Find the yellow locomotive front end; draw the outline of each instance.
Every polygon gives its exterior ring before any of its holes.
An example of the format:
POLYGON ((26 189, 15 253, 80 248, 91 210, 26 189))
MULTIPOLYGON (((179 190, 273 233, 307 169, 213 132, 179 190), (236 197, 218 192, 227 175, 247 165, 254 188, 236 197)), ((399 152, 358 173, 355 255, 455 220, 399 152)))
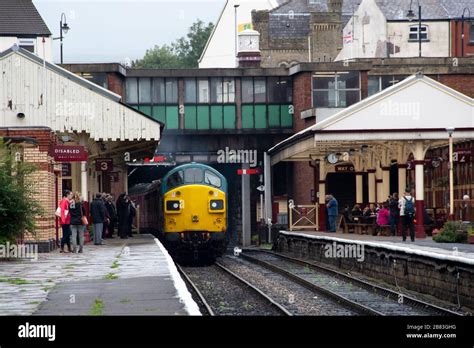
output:
POLYGON ((225 178, 212 168, 201 164, 188 164, 175 169, 164 179, 165 185, 162 196, 162 204, 163 220, 162 231, 166 243, 172 252, 192 253, 196 259, 201 254, 206 253, 210 256, 218 256, 224 252, 226 245, 227 217, 227 187, 225 178))
POLYGON ((164 197, 164 233, 202 232, 215 233, 225 233, 227 228, 226 211, 226 194, 220 190, 201 185, 185 185, 172 190, 166 193, 164 197))

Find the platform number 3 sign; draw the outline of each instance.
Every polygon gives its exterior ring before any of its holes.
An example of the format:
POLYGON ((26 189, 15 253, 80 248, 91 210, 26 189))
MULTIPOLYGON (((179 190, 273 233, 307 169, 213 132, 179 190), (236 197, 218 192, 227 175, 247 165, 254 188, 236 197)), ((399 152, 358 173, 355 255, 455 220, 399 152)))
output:
POLYGON ((96 171, 109 172, 113 170, 113 160, 109 158, 102 158, 100 159, 96 159, 96 171))

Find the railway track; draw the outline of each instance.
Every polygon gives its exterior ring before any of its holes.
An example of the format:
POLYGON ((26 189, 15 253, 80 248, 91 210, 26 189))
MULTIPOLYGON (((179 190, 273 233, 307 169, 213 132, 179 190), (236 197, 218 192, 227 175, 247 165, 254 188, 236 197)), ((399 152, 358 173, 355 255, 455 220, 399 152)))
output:
POLYGON ((176 266, 197 297, 197 301, 209 316, 230 315, 260 315, 289 316, 293 314, 264 292, 227 268, 223 265, 216 262, 215 264, 207 267, 185 267, 178 265, 176 266))
POLYGON ((245 250, 239 255, 242 259, 265 268, 270 271, 277 273, 315 292, 328 297, 349 308, 364 315, 426 315, 449 316, 462 316, 460 313, 425 302, 380 286, 322 266, 268 251, 245 250))

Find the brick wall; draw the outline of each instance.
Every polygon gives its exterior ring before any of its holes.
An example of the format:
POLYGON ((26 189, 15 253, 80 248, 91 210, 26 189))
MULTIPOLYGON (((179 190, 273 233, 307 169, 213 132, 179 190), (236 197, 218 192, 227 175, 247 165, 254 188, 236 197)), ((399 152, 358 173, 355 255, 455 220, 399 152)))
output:
POLYGON ((316 122, 314 118, 305 119, 301 119, 301 112, 308 109, 312 108, 312 82, 311 84, 312 72, 305 72, 300 74, 296 75, 293 81, 293 93, 294 115, 294 131, 297 132, 310 126, 316 122))
POLYGON ((108 89, 113 92, 117 94, 118 94, 124 98, 125 97, 124 86, 124 79, 120 74, 116 73, 108 73, 107 76, 108 89))
POLYGON ((474 99, 474 75, 438 75, 436 76, 429 76, 432 78, 437 80, 443 84, 456 90, 474 99))
MULTIPOLYGON (((40 251, 50 251, 54 246, 53 242, 56 238, 56 221, 55 217, 56 203, 55 170, 60 176, 61 166, 55 162, 52 156, 52 146, 58 142, 58 140, 54 133, 48 128, 16 128, 14 129, 0 129, 0 136, 24 137, 33 138, 38 142, 38 146, 25 148, 23 150, 23 161, 32 163, 38 168, 29 179, 33 187, 35 193, 31 199, 40 202, 44 215, 36 218, 37 226, 35 234, 27 233, 23 236, 25 241, 38 243, 40 251)), ((61 193, 61 181, 59 176, 59 183, 58 192, 61 193)))
MULTIPOLYGON (((311 83, 312 73, 308 72, 296 75, 293 82, 294 110, 294 131, 297 132, 308 127, 309 127, 315 123, 315 118, 313 117, 305 119, 301 119, 301 112, 312 107, 312 88, 311 83)), ((293 198, 296 204, 311 204, 311 192, 314 188, 313 169, 309 166, 309 162, 294 162, 293 167, 293 198)))

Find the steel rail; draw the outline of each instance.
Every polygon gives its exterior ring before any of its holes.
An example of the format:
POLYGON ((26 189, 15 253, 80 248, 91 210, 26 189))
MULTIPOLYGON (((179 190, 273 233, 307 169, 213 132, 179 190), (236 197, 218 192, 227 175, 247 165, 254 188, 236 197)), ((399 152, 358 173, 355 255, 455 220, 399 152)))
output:
POLYGON ((203 304, 206 310, 210 316, 215 316, 214 312, 203 295, 195 284, 186 273, 182 268, 180 265, 176 264, 176 266, 181 275, 185 278, 186 282, 188 282, 199 298, 199 299, 203 304))
MULTIPOLYGON (((312 268, 340 279, 344 281, 350 281, 367 290, 368 290, 383 294, 394 300, 398 300, 399 296, 403 296, 404 304, 420 308, 428 309, 440 315, 453 316, 463 316, 463 314, 455 311, 432 304, 398 292, 383 287, 349 275, 332 269, 321 265, 288 256, 265 250, 260 250, 244 249, 245 252, 252 253, 265 253, 293 263, 312 268)), ((244 257, 249 257, 249 255, 245 255, 244 257)))
POLYGON ((217 262, 214 264, 219 267, 222 270, 236 279, 240 282, 244 284, 262 297, 273 306, 276 308, 285 315, 288 316, 293 316, 293 314, 280 304, 268 295, 235 273, 221 264, 217 262))

